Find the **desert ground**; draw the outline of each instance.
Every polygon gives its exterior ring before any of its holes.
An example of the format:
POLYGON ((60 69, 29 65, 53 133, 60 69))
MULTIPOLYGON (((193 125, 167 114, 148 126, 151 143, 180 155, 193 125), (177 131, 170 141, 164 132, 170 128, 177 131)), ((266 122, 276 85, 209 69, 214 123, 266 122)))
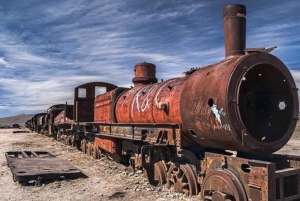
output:
POLYGON ((173 191, 165 186, 159 187, 154 187, 149 184, 141 171, 134 174, 127 172, 125 166, 105 158, 98 160, 93 159, 92 157, 82 153, 73 147, 65 145, 51 138, 35 133, 17 133, 13 134, 14 129, 0 129, 0 176, 1 180, 0 185, 0 200, 61 200, 120 200, 129 201, 137 200, 141 201, 156 200, 200 200, 199 196, 188 197, 183 194, 174 193, 173 191), (13 177, 5 157, 5 151, 28 150, 38 151, 45 150, 64 160, 81 170, 86 177, 71 180, 65 179, 43 183, 37 187, 34 182, 31 184, 23 184, 13 181, 13 177))
MULTIPOLYGON (((140 171, 133 175, 127 172, 125 166, 105 158, 99 160, 95 160, 90 156, 86 155, 74 148, 63 144, 51 138, 35 133, 13 133, 14 129, 0 129, 0 200, 77 200, 120 200, 129 201, 137 200, 141 201, 156 200, 160 201, 167 200, 190 200, 192 201, 201 200, 199 195, 197 196, 188 197, 183 194, 174 193, 172 189, 168 189, 166 186, 158 187, 154 187, 148 184, 147 180, 140 171), (7 165, 5 156, 5 152, 10 151, 15 151, 20 150, 47 151, 71 164, 81 170, 86 177, 71 180, 67 179, 46 182, 36 186, 35 182, 27 184, 18 183, 13 181, 12 173, 7 165)), ((298 124, 293 136, 286 146, 277 152, 281 154, 300 155, 300 124, 298 124)))

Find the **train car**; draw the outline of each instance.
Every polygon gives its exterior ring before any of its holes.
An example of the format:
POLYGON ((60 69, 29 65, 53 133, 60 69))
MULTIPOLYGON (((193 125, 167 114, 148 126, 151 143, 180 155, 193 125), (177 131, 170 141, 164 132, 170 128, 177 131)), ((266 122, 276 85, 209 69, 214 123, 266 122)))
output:
POLYGON ((33 132, 33 131, 36 132, 40 133, 40 132, 42 129, 44 124, 43 119, 44 121, 43 116, 44 118, 46 114, 44 111, 43 113, 39 113, 34 115, 31 119, 26 122, 26 126, 33 132))
POLYGON ((75 122, 93 122, 94 120, 94 102, 95 98, 97 95, 105 93, 115 88, 118 87, 112 84, 101 82, 91 82, 79 86, 75 88, 74 95, 74 118, 73 118, 75 122))
MULTIPOLYGON (((71 106, 68 107, 68 106, 64 104, 55 104, 57 105, 53 105, 47 109, 47 119, 45 125, 45 129, 43 130, 43 134, 51 136, 55 135, 55 128, 54 130, 55 119, 61 112, 65 110, 65 111, 68 110, 69 107, 74 108, 71 106)), ((67 118, 67 117, 68 116, 64 117, 67 118)))
POLYGON ((68 105, 66 102, 66 105, 65 105, 63 110, 58 114, 56 116, 53 121, 53 125, 55 125, 53 126, 65 123, 70 123, 74 122, 73 117, 73 105, 68 105))
POLYGON ((225 59, 218 63, 185 72, 181 78, 176 78, 157 83, 155 75, 155 65, 148 63, 140 63, 135 66, 134 89, 125 89, 117 88, 109 92, 96 97, 95 106, 95 119, 97 132, 93 143, 83 144, 82 149, 96 158, 103 152, 107 153, 118 161, 129 160, 132 170, 142 167, 147 174, 149 182, 153 185, 161 185, 166 183, 169 187, 173 186, 176 192, 181 192, 189 195, 201 193, 203 200, 300 200, 299 178, 300 172, 300 157, 271 154, 284 146, 292 136, 298 119, 299 105, 296 85, 287 67, 276 57, 269 53, 275 48, 245 48, 246 18, 246 8, 242 5, 230 5, 224 8, 223 13, 225 40, 225 59))
POLYGON ((90 82, 81 85, 75 88, 74 93, 74 107, 66 104, 64 108, 69 108, 62 111, 54 120, 55 135, 53 136, 66 144, 77 146, 80 150, 84 138, 86 143, 86 141, 92 141, 93 138, 91 134, 89 134, 93 132, 93 125, 90 123, 94 121, 94 101, 96 96, 107 92, 117 87, 115 85, 103 82, 90 82))
POLYGON ((65 132, 64 135, 72 138, 71 142, 84 152, 98 159, 104 154, 119 162, 128 162, 130 171, 134 171, 139 168, 144 170, 150 184, 173 186, 175 191, 189 195, 196 195, 200 193, 203 200, 224 201, 261 201, 279 201, 300 200, 300 156, 272 154, 287 144, 293 133, 298 120, 299 103, 296 85, 290 72, 282 61, 270 53, 274 48, 245 48, 246 28, 246 6, 238 4, 225 6, 223 13, 225 48, 225 59, 215 64, 186 71, 182 77, 159 82, 155 76, 156 66, 146 62, 137 64, 134 69, 133 89, 123 88, 107 83, 101 83, 99 96, 95 92, 95 85, 86 84, 75 88, 73 127, 69 133, 65 132))

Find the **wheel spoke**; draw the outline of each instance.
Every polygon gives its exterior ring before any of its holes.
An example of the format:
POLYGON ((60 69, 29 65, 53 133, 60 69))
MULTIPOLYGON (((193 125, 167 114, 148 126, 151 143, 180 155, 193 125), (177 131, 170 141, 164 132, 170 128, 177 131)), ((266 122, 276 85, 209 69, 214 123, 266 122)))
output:
POLYGON ((173 178, 170 178, 169 181, 173 184, 175 184, 175 182, 173 178))
POLYGON ((190 165, 186 164, 171 164, 168 174, 168 187, 174 185, 174 188, 176 192, 185 193, 183 194, 190 195, 194 195, 198 193, 198 187, 197 180, 192 169, 191 169, 190 165))
POLYGON ((183 188, 187 187, 188 189, 189 185, 188 183, 182 183, 182 188, 183 188))
POLYGON ((189 195, 189 190, 187 189, 182 189, 182 192, 185 194, 189 195))

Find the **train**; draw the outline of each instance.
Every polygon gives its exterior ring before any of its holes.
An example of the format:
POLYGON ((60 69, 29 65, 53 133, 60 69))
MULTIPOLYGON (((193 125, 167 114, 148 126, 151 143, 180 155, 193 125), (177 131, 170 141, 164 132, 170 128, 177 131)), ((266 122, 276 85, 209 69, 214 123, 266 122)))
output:
POLYGON ((224 201, 276 201, 300 200, 300 156, 273 154, 288 142, 294 131, 298 120, 299 104, 297 89, 294 79, 285 64, 270 52, 276 47, 266 48, 246 48, 246 6, 234 3, 223 8, 223 16, 225 47, 225 59, 217 63, 199 68, 193 68, 183 73, 181 77, 159 82, 156 77, 156 65, 144 61, 134 66, 133 88, 127 88, 104 82, 92 82, 80 85, 74 89, 74 105, 64 104, 53 105, 45 112, 37 114, 26 122, 26 126, 32 130, 55 138, 69 145, 75 146, 80 150, 96 159, 106 156, 118 162, 128 164, 128 171, 143 170, 151 185, 166 185, 175 191, 189 195, 201 195, 203 200, 224 201))

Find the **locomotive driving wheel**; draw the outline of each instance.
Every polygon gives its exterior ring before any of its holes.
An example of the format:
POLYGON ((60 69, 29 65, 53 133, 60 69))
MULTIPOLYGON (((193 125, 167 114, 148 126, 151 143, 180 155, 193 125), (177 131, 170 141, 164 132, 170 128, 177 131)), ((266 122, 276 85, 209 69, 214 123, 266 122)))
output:
POLYGON ((154 177, 155 180, 158 181, 158 184, 156 185, 160 186, 166 183, 167 179, 166 180, 167 175, 166 168, 163 162, 161 161, 157 162, 154 165, 155 170, 154 177))
POLYGON ((224 169, 217 169, 219 170, 214 170, 209 173, 205 178, 203 182, 201 196, 204 201, 242 201, 247 200, 247 198, 243 187, 239 180, 233 173, 228 170, 224 169))
POLYGON ((93 151, 94 149, 93 154, 93 158, 96 159, 100 159, 101 157, 101 152, 97 145, 94 145, 94 147, 93 151))
POLYGON ((174 186, 175 193, 176 192, 180 193, 184 193, 187 195, 197 195, 198 193, 198 187, 197 180, 193 171, 190 165, 188 164, 176 164, 172 163, 169 169, 167 176, 167 186, 169 187, 174 186))

